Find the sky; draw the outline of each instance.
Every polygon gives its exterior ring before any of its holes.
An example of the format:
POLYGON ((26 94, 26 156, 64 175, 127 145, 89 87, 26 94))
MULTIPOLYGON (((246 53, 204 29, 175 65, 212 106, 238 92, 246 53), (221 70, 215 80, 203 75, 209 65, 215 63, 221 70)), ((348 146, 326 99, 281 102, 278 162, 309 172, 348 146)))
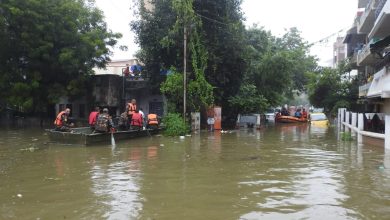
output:
MULTIPOLYGON (((326 66, 330 66, 333 54, 333 44, 338 36, 344 36, 346 31, 351 27, 357 11, 357 4, 358 0, 264 0, 243 0, 242 9, 246 20, 245 25, 249 27, 256 23, 259 26, 263 26, 265 30, 271 31, 273 35, 280 36, 284 34, 286 30, 292 27, 297 27, 301 33, 301 37, 310 43, 316 42, 311 49, 311 54, 319 57, 319 65, 326 66)), ((131 19, 134 19, 131 10, 133 0, 96 0, 96 5, 104 12, 106 21, 109 29, 123 34, 123 38, 120 40, 118 45, 124 45, 128 46, 129 50, 125 51, 114 50, 113 60, 133 58, 135 53, 139 48, 134 42, 135 36, 131 31, 129 25, 131 19)))

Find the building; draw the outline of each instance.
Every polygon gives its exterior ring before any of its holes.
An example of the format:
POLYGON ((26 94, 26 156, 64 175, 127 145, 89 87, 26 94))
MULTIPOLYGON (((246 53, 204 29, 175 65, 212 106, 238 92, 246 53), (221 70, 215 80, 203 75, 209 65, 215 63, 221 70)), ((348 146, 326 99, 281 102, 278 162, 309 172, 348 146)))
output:
POLYGON ((346 56, 346 46, 343 41, 344 39, 344 37, 337 37, 336 41, 333 45, 333 68, 336 68, 340 63, 341 62, 345 60, 346 56))
POLYGON ((58 112, 66 107, 70 108, 72 112, 72 117, 81 121, 86 121, 90 111, 96 106, 105 107, 109 108, 111 115, 118 116, 125 111, 126 104, 132 99, 136 99, 138 108, 143 110, 144 114, 155 113, 160 116, 164 115, 164 108, 165 98, 160 94, 155 94, 150 89, 149 80, 150 76, 141 69, 137 69, 141 66, 136 59, 129 59, 125 60, 115 60, 108 63, 105 69, 94 68, 95 75, 92 78, 90 84, 91 88, 91 92, 86 95, 75 100, 71 100, 67 97, 61 98, 58 104, 55 105, 55 111, 58 112))
POLYGON ((344 41, 347 45, 347 55, 353 68, 357 70, 361 85, 359 89, 359 96, 366 105, 366 110, 376 112, 390 114, 390 74, 389 63, 390 27, 390 1, 384 0, 359 0, 359 12, 357 15, 352 28, 348 32, 344 41))
POLYGON ((345 115, 343 123, 365 135, 385 140, 385 146, 390 149, 390 52, 390 0, 358 0, 358 12, 351 28, 344 39, 344 41, 347 45, 347 56, 352 67, 358 71, 358 78, 360 82, 359 93, 360 103, 364 104, 365 108, 365 112, 357 113, 348 112, 345 110, 340 110, 340 115, 345 115), (373 132, 367 134, 367 131, 373 132), (375 119, 376 125, 373 124, 375 119), (375 134, 372 133, 378 133, 381 135, 375 134))

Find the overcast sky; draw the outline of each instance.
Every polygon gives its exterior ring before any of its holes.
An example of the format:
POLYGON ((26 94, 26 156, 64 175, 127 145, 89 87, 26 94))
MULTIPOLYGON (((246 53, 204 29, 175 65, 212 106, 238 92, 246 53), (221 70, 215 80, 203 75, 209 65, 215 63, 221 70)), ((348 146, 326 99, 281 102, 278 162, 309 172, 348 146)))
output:
MULTIPOLYGON (((279 36, 285 33, 285 30, 296 26, 301 32, 301 36, 310 43, 318 41, 332 35, 327 42, 319 43, 315 44, 312 48, 312 54, 320 58, 320 65, 327 65, 331 64, 333 43, 337 36, 344 36, 347 29, 351 27, 352 23, 357 11, 357 0, 260 0, 243 0, 242 9, 246 19, 245 24, 249 26, 256 24, 263 26, 266 30, 270 30, 274 35, 279 36)), ((128 46, 129 50, 126 52, 120 51, 116 49, 112 59, 122 59, 133 58, 135 53, 139 48, 134 42, 134 35, 130 30, 129 24, 132 18, 132 14, 131 10, 133 0, 96 0, 97 6, 104 12, 109 29, 123 34, 123 37, 118 44, 128 46)))

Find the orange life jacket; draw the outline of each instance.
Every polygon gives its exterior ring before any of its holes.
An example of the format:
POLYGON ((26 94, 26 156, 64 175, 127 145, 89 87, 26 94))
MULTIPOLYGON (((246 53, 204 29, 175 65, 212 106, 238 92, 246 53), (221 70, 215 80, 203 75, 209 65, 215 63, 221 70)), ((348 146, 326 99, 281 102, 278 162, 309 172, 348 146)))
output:
MULTIPOLYGON (((66 113, 65 111, 61 111, 57 116, 54 122, 54 125, 58 127, 62 127, 64 123, 62 119, 62 116, 66 113)), ((66 122, 66 117, 65 120, 66 122)))
POLYGON ((89 125, 94 126, 96 123, 97 118, 99 114, 99 113, 98 111, 94 111, 90 113, 89 118, 89 125))
POLYGON ((158 121, 157 116, 156 114, 148 114, 148 124, 151 125, 158 125, 158 121))
POLYGON ((128 114, 131 115, 135 113, 135 111, 137 108, 136 104, 128 103, 127 106, 128 110, 128 114))
POLYGON ((133 113, 131 123, 132 126, 138 126, 142 127, 143 123, 142 122, 142 117, 140 113, 133 113))

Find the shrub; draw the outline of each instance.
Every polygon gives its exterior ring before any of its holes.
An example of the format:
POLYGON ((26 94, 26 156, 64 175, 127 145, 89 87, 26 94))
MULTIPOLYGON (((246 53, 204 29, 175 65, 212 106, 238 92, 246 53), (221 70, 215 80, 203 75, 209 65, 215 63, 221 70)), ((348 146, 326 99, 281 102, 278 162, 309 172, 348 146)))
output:
POLYGON ((351 132, 341 132, 341 140, 346 141, 352 141, 352 137, 351 132))
POLYGON ((176 136, 185 135, 189 130, 180 114, 176 113, 170 113, 162 119, 162 123, 163 123, 165 127, 164 134, 168 136, 176 136))

